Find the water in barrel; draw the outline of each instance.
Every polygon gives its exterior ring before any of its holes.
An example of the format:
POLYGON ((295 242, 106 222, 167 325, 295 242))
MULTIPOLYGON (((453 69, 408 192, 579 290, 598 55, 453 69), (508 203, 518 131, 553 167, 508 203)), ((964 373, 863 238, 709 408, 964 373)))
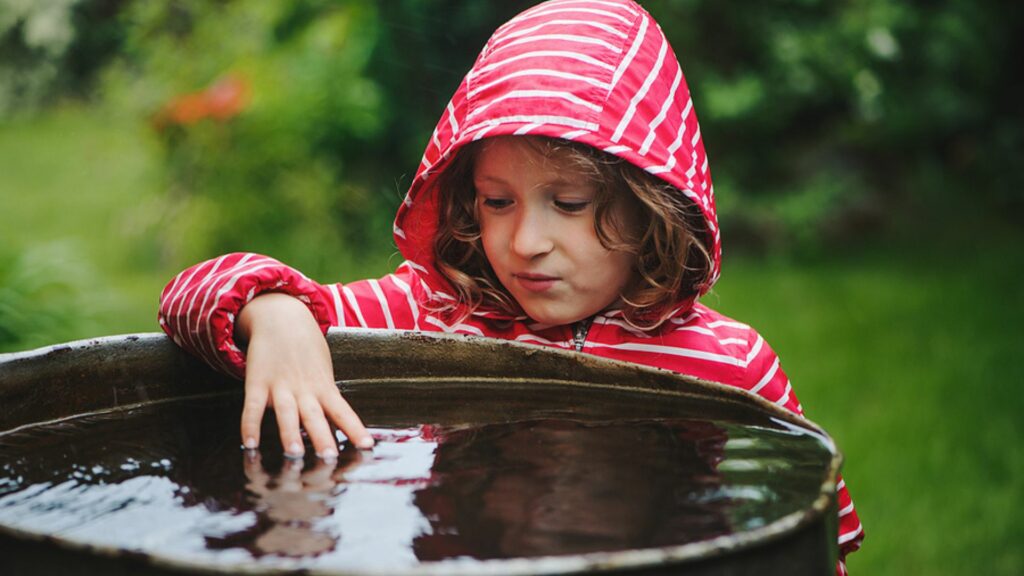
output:
MULTIPOLYGON (((382 570, 434 561, 478 562, 482 560, 607 552, 688 544, 756 528, 811 505, 832 455, 814 433, 774 420, 754 425, 719 421, 680 409, 639 417, 617 393, 599 414, 569 400, 518 405, 512 417, 480 416, 470 404, 433 399, 427 391, 383 386, 347 393, 378 441, 373 451, 359 451, 345 444, 337 461, 318 460, 308 448, 306 459, 283 458, 272 417, 267 419, 260 451, 240 450, 237 432, 241 400, 235 393, 180 399, 95 413, 21 428, 0 435, 0 525, 88 544, 156 554, 205 565, 250 563, 289 568, 382 570)), ((522 402, 509 392, 492 389, 485 409, 522 402)), ((600 392, 592 392, 587 406, 601 406, 600 392)))

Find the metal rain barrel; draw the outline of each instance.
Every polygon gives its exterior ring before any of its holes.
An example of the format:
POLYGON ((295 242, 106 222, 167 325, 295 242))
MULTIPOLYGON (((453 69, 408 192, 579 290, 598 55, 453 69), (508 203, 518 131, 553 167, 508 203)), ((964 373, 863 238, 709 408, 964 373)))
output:
POLYGON ((161 334, 114 336, 0 356, 0 572, 4 574, 502 574, 829 574, 835 569, 837 526, 835 488, 841 457, 830 438, 816 425, 745 391, 643 366, 492 339, 402 332, 333 330, 327 335, 340 388, 379 441, 373 452, 344 447, 337 462, 282 457, 272 416, 266 417, 261 451, 242 451, 237 444, 241 386, 187 355, 161 334))

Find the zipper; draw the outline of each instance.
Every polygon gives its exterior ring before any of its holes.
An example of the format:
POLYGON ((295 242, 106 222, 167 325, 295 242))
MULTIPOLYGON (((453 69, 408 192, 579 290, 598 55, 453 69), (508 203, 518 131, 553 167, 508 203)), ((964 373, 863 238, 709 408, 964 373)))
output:
POLYGON ((593 317, 579 321, 573 325, 573 337, 574 347, 577 352, 582 352, 585 342, 587 336, 593 321, 593 317))

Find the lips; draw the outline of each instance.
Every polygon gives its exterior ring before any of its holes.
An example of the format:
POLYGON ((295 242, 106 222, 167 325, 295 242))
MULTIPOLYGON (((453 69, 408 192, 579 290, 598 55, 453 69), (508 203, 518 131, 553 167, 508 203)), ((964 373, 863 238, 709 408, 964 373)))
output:
POLYGON ((518 273, 513 275, 517 283, 528 291, 535 292, 543 292, 553 287, 559 278, 542 274, 530 273, 518 273))

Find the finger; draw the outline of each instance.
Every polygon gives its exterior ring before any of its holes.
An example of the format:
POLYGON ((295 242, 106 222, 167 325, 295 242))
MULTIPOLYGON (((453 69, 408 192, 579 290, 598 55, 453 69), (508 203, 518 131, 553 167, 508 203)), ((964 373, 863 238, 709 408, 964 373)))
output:
POLYGON ((356 446, 363 449, 373 448, 374 441, 359 417, 347 402, 336 392, 330 393, 321 398, 321 403, 325 412, 330 419, 352 442, 356 446))
POLYGON ((273 395, 274 408, 279 430, 280 439, 286 456, 296 458, 301 457, 305 452, 300 432, 298 409, 294 398, 290 393, 280 392, 273 395))
POLYGON ((315 396, 305 396, 299 400, 299 410, 303 426, 312 443, 318 457, 333 460, 337 458, 338 454, 337 446, 323 411, 315 396))
POLYGON ((247 386, 241 419, 241 434, 243 445, 246 449, 255 449, 259 446, 261 426, 268 399, 268 392, 266 388, 261 386, 247 386))

